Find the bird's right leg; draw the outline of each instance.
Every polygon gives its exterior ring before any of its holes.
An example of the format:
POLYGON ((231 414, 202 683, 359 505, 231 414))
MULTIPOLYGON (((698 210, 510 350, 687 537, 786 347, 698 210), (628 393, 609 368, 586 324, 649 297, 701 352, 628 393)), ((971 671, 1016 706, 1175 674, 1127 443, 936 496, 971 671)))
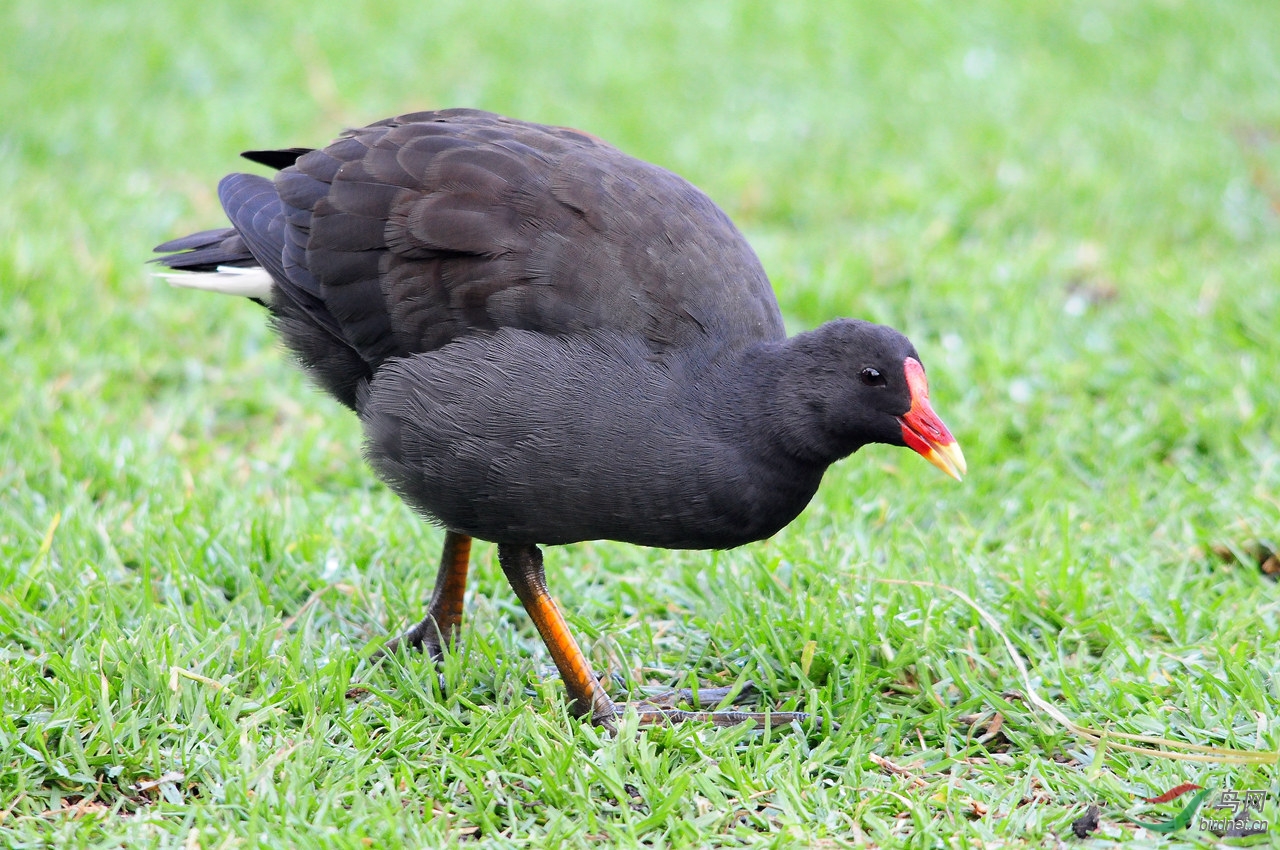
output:
POLYGON ((460 630, 463 613, 463 603, 468 573, 472 537, 448 530, 445 538, 440 565, 434 589, 428 605, 426 615, 419 623, 385 645, 374 657, 395 653, 402 644, 426 653, 435 661, 439 661, 446 645, 452 646, 460 630))
POLYGON ((617 708, 595 676, 555 602, 547 590, 542 555, 537 545, 520 545, 498 544, 499 562, 511 586, 536 627, 554 661, 568 692, 570 712, 577 717, 588 717, 596 724, 611 727, 617 714, 617 708))
MULTIPOLYGON (((542 555, 537 546, 499 544, 499 564, 544 641, 567 689, 570 713, 578 717, 587 717, 595 724, 614 731, 621 707, 609 697, 588 664, 557 605, 547 590, 542 555)), ((750 722, 759 726, 784 726, 795 721, 821 723, 820 719, 798 712, 686 711, 671 707, 673 703, 645 700, 634 704, 640 725, 659 725, 690 721, 704 721, 721 727, 750 722)), ((728 694, 722 690, 721 699, 728 694)))

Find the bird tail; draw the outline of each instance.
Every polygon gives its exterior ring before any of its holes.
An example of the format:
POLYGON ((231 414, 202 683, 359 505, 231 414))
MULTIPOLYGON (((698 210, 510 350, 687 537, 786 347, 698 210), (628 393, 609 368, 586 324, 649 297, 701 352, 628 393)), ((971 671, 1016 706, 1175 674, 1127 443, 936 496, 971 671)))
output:
POLYGON ((213 272, 161 272, 154 275, 175 287, 196 289, 230 295, 246 297, 266 302, 270 298, 273 282, 269 274, 260 267, 219 266, 213 272))
POLYGON ((151 261, 171 270, 155 274, 173 286, 196 289, 250 298, 265 302, 270 300, 273 283, 271 275, 254 259, 242 237, 232 228, 203 231, 173 240, 156 247, 155 252, 167 254, 151 261))
MULTIPOLYGON (((229 174, 219 183, 219 198, 234 227, 202 231, 160 245, 154 250, 165 255, 151 261, 167 268, 158 276, 177 286, 249 297, 270 309, 274 325, 302 364, 325 389, 354 410, 360 385, 371 378, 373 366, 347 338, 344 328, 325 302, 323 287, 305 266, 305 246, 294 246, 293 254, 286 250, 288 212, 271 180, 253 174, 229 174)), ((293 163, 301 149, 270 152, 252 152, 250 159, 277 167, 293 163)))

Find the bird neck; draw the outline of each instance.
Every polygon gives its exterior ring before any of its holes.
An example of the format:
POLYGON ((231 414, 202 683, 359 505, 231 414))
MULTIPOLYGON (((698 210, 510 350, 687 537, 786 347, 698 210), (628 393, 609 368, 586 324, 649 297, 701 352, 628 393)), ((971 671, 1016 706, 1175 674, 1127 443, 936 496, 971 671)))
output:
POLYGON ((773 453, 780 452, 802 467, 823 469, 861 447, 866 442, 833 433, 826 425, 826 415, 832 401, 824 395, 825 382, 816 379, 822 367, 815 363, 813 352, 797 336, 781 340, 761 342, 737 352, 728 368, 707 371, 715 376, 717 401, 712 406, 725 416, 726 424, 738 431, 743 442, 756 444, 760 451, 773 453))

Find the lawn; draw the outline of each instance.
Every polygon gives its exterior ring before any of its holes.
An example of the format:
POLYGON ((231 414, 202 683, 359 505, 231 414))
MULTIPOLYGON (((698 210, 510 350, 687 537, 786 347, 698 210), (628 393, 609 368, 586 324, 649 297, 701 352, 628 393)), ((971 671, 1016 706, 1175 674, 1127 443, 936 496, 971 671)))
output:
POLYGON ((207 4, 8 0, 0 12, 0 393, 0 845, 14 847, 768 846, 772 847, 1037 845, 1076 841, 1070 825, 1097 803, 1103 839, 1138 844, 1165 840, 1124 817, 1168 822, 1188 801, 1141 802, 1186 782, 1217 790, 1266 789, 1264 842, 1280 846, 1280 586, 1280 87, 1280 11, 1273 0, 1052 3, 499 2, 207 4), (793 330, 846 314, 894 325, 913 338, 929 370, 933 403, 964 447, 971 474, 958 485, 907 451, 872 446, 832 468, 808 511, 772 540, 728 552, 671 552, 597 542, 547 550, 549 581, 593 664, 628 687, 756 682, 761 708, 809 710, 840 729, 675 727, 603 733, 571 719, 542 643, 502 578, 492 545, 478 545, 464 638, 437 673, 420 658, 370 666, 370 649, 422 615, 442 537, 399 503, 361 463, 359 424, 293 367, 253 303, 164 287, 144 264, 154 243, 222 222, 214 187, 242 149, 323 144, 341 130, 402 111, 466 105, 583 129, 689 177, 728 210, 757 248, 793 330), (1126 751, 1125 734, 1167 738, 1159 753, 1126 751), (1232 750, 1183 761, 1187 746, 1232 750))

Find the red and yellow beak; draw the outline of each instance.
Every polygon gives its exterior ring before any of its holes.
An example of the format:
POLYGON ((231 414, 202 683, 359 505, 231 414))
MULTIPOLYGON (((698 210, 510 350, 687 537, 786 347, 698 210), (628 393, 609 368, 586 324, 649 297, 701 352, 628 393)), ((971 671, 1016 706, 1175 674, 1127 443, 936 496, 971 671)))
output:
POLYGON ((906 378, 911 400, 911 406, 908 412, 898 418, 901 424, 903 438, 907 446, 917 452, 944 472, 959 481, 967 470, 965 459, 958 444, 945 425, 932 410, 928 397, 928 386, 923 367, 913 358, 907 358, 904 365, 906 378))

